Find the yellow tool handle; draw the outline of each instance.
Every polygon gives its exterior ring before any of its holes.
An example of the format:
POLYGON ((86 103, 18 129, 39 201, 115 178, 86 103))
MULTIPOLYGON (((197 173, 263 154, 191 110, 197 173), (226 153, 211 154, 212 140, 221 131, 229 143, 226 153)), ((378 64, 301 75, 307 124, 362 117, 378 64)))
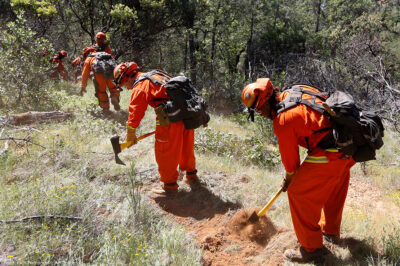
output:
POLYGON ((281 193, 282 191, 282 187, 269 202, 264 206, 262 210, 260 210, 257 214, 258 217, 264 216, 270 207, 273 203, 278 197, 281 193))
MULTIPOLYGON (((127 142, 124 142, 120 144, 121 152, 124 149, 129 147, 133 145, 133 142, 131 141, 127 142)), ((148 133, 138 137, 137 140, 138 141, 139 141, 145 138, 154 134, 155 134, 155 131, 148 133)))

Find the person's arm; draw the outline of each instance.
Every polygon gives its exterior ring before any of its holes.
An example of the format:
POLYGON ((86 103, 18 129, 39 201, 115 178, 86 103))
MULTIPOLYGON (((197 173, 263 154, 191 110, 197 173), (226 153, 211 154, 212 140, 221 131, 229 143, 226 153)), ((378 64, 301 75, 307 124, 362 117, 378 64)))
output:
POLYGON ((82 72, 81 83, 81 88, 85 89, 87 86, 87 82, 90 75, 90 58, 87 58, 85 61, 82 72))
POLYGON ((149 103, 149 99, 148 90, 149 82, 150 81, 146 80, 137 85, 132 89, 131 100, 129 106, 129 117, 126 125, 132 128, 137 128, 139 125, 145 114, 145 112, 149 103))
POLYGON ((278 139, 279 149, 281 157, 282 162, 287 173, 292 174, 297 170, 300 165, 300 157, 299 152, 298 137, 296 133, 294 128, 289 125, 274 123, 274 131, 278 139))

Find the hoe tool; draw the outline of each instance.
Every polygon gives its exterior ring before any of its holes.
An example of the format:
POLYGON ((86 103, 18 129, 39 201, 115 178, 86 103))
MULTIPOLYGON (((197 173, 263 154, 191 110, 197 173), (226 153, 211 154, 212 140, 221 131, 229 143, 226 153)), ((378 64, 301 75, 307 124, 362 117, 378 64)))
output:
POLYGON ((258 221, 260 216, 261 217, 264 216, 270 207, 273 203, 278 197, 281 193, 282 192, 282 188, 280 188, 280 189, 274 196, 258 213, 254 212, 252 214, 249 218, 248 221, 252 223, 254 223, 258 221))
MULTIPOLYGON (((118 154, 123 150, 128 147, 132 146, 132 142, 127 142, 119 143, 119 140, 120 136, 113 136, 110 140, 112 145, 115 156, 115 160, 117 164, 126 165, 119 157, 118 154)), ((138 141, 139 141, 145 138, 154 134, 155 134, 155 131, 148 133, 138 137, 137 140, 138 141)))

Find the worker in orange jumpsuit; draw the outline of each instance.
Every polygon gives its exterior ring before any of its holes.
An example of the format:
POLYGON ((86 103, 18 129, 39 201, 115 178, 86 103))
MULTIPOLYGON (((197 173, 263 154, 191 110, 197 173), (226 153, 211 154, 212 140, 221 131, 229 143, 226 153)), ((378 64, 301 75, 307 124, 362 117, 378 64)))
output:
MULTIPOLYGON (((277 136, 282 163, 286 171, 285 177, 282 182, 282 190, 288 192, 288 196, 291 214, 295 232, 301 247, 297 250, 289 249, 285 251, 284 256, 293 262, 306 262, 323 260, 325 255, 330 252, 323 246, 323 237, 330 241, 338 241, 340 234, 340 227, 343 209, 348 190, 350 175, 350 169, 355 163, 352 157, 346 156, 335 148, 323 149, 318 146, 323 137, 328 134, 332 125, 327 116, 303 104, 299 104, 278 114, 276 105, 288 96, 288 92, 279 93, 268 78, 260 78, 254 83, 247 85, 242 92, 242 100, 251 112, 255 111, 265 117, 273 120, 274 134, 277 136), (308 154, 304 161, 300 163, 299 145, 308 149, 308 154)), ((318 90, 310 86, 298 85, 303 89, 318 93, 318 90)), ((302 99, 310 100, 311 96, 303 93, 302 99)), ((317 98, 316 103, 323 102, 317 98)))
MULTIPOLYGON (((53 57, 51 61, 54 64, 52 65, 56 65, 54 69, 61 77, 64 80, 69 80, 68 74, 63 64, 62 63, 62 59, 66 57, 67 57, 67 52, 64 50, 62 50, 58 52, 56 56, 53 57)), ((57 77, 53 74, 50 74, 51 79, 52 78, 56 78, 57 77)))
POLYGON ((114 83, 112 79, 105 79, 104 75, 100 73, 94 73, 93 67, 96 62, 95 52, 91 56, 87 56, 83 66, 81 82, 81 89, 79 93, 81 96, 86 92, 87 82, 90 76, 91 70, 94 74, 94 80, 93 80, 96 92, 95 95, 98 99, 100 107, 102 108, 104 113, 109 113, 109 98, 106 90, 108 86, 110 93, 111 101, 116 111, 120 110, 119 99, 120 92, 114 83))
MULTIPOLYGON (((162 184, 162 189, 153 189, 154 193, 166 195, 176 194, 178 191, 178 185, 177 181, 179 174, 177 170, 179 165, 179 171, 186 171, 186 183, 190 185, 192 189, 198 186, 200 183, 197 173, 194 151, 194 130, 186 130, 182 121, 163 125, 160 124, 160 120, 157 116, 156 122, 155 145, 155 155, 162 184)), ((165 87, 160 84, 156 84, 148 79, 140 80, 134 87, 133 85, 137 79, 147 73, 139 72, 137 64, 133 62, 119 64, 114 70, 115 82, 120 85, 132 90, 131 99, 129 107, 129 117, 126 124, 127 130, 127 136, 126 141, 132 141, 133 144, 137 142, 136 134, 136 130, 145 114, 148 105, 155 108, 164 102, 168 100, 168 98, 165 87)), ((151 76, 158 80, 162 80, 161 75, 156 75, 151 76)))
POLYGON ((75 58, 71 63, 72 66, 74 70, 75 83, 77 83, 79 80, 81 76, 82 70, 82 57, 78 56, 80 57, 75 58))
POLYGON ((90 47, 94 48, 97 52, 105 52, 113 56, 114 57, 110 47, 108 44, 107 38, 106 34, 102 32, 98 32, 96 35, 95 39, 96 43, 90 47))

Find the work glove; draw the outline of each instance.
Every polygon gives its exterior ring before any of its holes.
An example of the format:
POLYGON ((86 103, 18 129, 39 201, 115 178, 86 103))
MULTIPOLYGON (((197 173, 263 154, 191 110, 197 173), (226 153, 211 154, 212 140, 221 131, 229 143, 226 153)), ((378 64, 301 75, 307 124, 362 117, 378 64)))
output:
POLYGON ((290 173, 288 173, 286 172, 285 176, 282 181, 281 186, 283 192, 286 192, 290 184, 295 173, 296 172, 290 173))
POLYGON ((79 96, 84 96, 82 95, 86 92, 86 88, 82 87, 81 88, 79 94, 79 96))
POLYGON ((136 128, 133 128, 127 125, 127 129, 126 142, 130 142, 132 143, 128 146, 131 146, 137 143, 136 130, 136 128))

